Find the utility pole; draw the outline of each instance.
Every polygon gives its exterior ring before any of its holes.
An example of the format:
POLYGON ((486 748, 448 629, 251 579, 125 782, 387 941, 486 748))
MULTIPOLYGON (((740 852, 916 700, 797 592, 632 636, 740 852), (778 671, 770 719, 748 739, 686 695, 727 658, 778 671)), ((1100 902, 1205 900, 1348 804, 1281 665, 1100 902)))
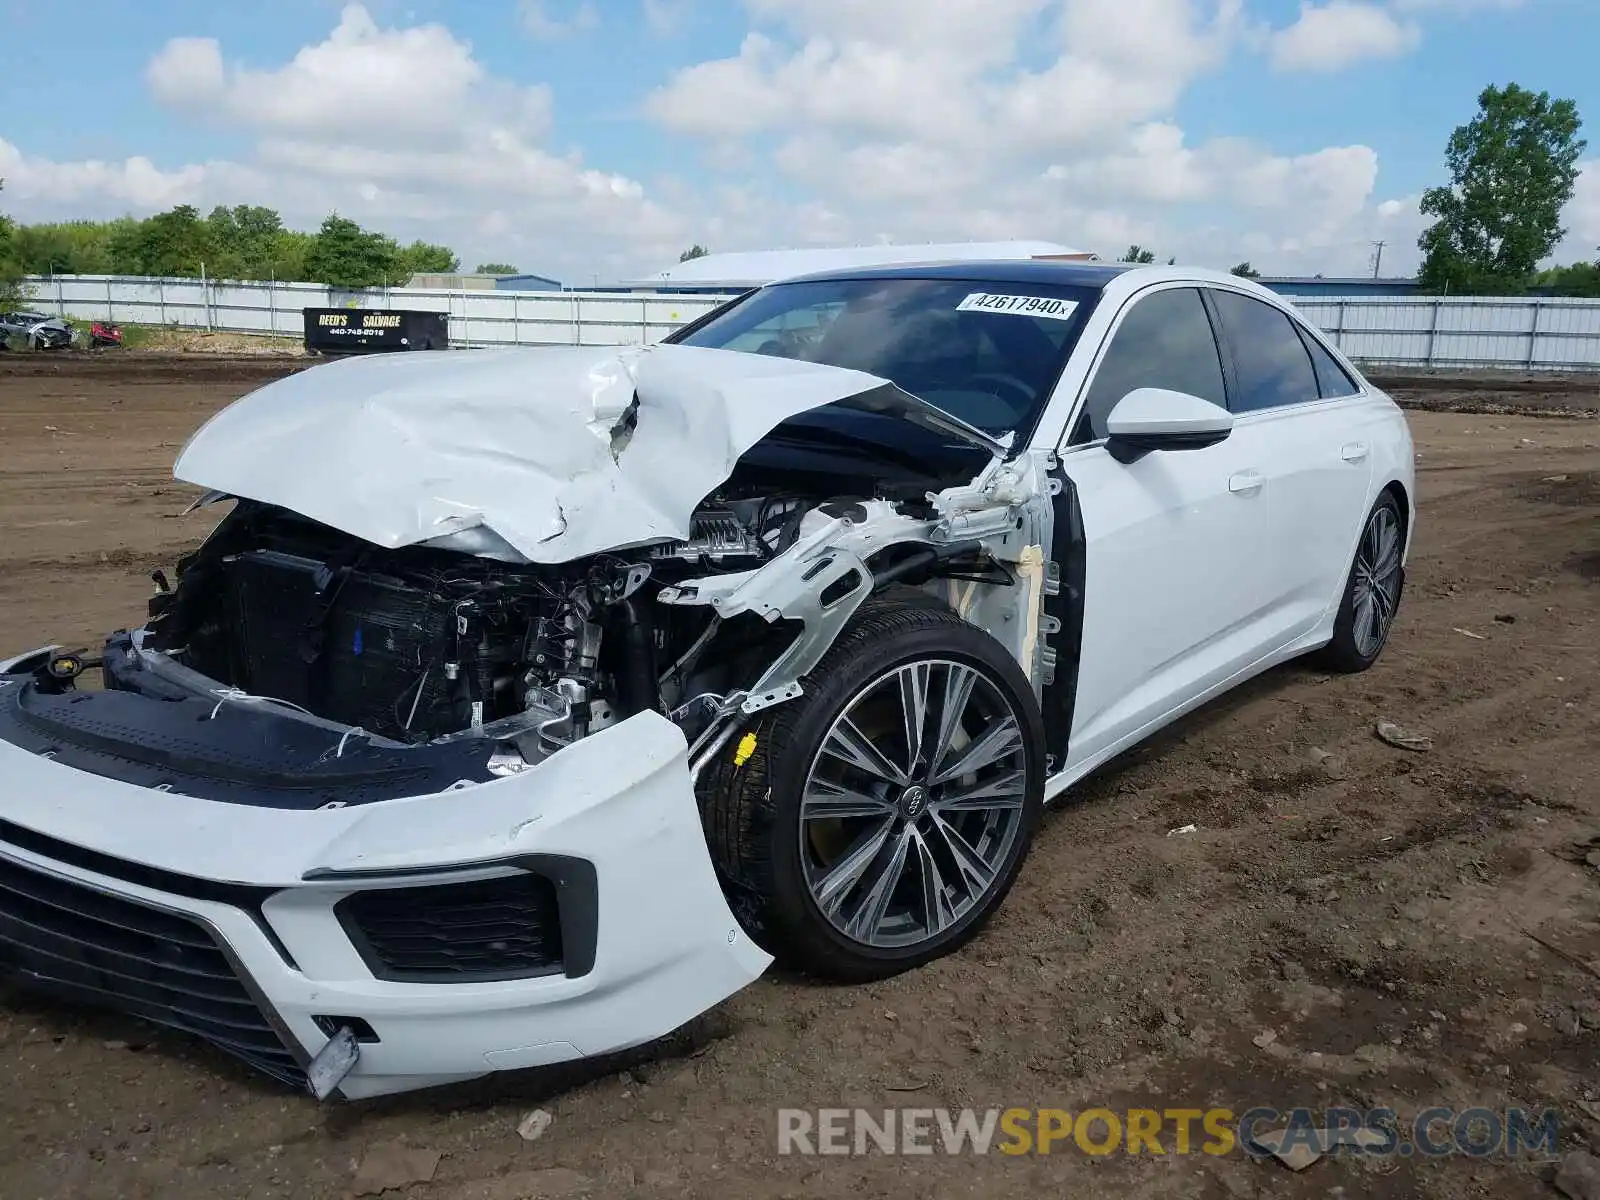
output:
POLYGON ((1373 278, 1376 279, 1380 276, 1383 251, 1387 243, 1381 239, 1373 243, 1376 249, 1373 272, 1373 278))

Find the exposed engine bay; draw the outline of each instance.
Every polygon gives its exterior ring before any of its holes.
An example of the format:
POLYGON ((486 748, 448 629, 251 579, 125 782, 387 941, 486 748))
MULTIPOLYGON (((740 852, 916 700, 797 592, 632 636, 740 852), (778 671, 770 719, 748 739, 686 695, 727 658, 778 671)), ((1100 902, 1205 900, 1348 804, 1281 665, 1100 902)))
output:
MULTIPOLYGON (((710 720, 730 696, 744 695, 805 631, 773 610, 727 620, 720 597, 699 594, 720 579, 735 583, 786 557, 809 538, 886 520, 904 534, 924 534, 935 514, 926 506, 844 497, 820 500, 800 495, 741 495, 732 487, 716 494, 693 516, 691 539, 555 565, 507 563, 427 546, 385 549, 277 507, 241 499, 201 549, 179 562, 176 586, 154 596, 142 644, 229 691, 266 699, 391 742, 417 744, 464 734, 505 735, 532 762, 589 733, 647 709, 669 714, 691 731, 710 720)), ((1011 575, 969 541, 931 551, 894 555, 893 579, 916 578, 937 562, 940 576, 964 574, 1009 586, 1011 575)), ((867 594, 883 575, 835 552, 810 565, 806 580, 818 610, 867 594)))
POLYGON ((1048 707, 1064 593, 1055 534, 1053 455, 1010 448, 878 378, 832 367, 667 345, 616 356, 591 349, 415 364, 398 373, 378 362, 343 364, 289 377, 235 402, 200 430, 178 458, 177 476, 209 489, 200 503, 234 502, 203 546, 180 561, 173 585, 159 572, 145 627, 113 634, 100 661, 107 699, 83 707, 57 702, 81 666, 71 654, 44 670, 15 720, 44 751, 60 741, 85 765, 195 794, 230 796, 241 787, 259 803, 343 803, 322 777, 369 771, 368 800, 517 773, 595 732, 651 711, 672 720, 688 739, 692 775, 750 713, 794 699, 864 600, 890 586, 921 588, 1007 648, 1048 707), (550 391, 537 433, 521 390, 545 373, 550 391), (195 720, 134 702, 140 697, 194 706, 195 720))

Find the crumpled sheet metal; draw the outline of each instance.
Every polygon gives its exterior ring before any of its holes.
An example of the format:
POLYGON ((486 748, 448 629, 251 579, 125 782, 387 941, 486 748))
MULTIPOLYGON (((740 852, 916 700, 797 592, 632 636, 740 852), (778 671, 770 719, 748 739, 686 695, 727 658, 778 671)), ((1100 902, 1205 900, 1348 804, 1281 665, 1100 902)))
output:
POLYGON ((335 361, 268 384, 218 413, 191 438, 174 465, 177 478, 202 487, 281 506, 385 548, 432 542, 495 558, 555 563, 659 540, 688 538, 695 505, 730 476, 739 458, 782 422, 805 411, 893 386, 871 374, 805 362, 705 348, 666 345, 638 348, 565 347, 377 355, 335 361))

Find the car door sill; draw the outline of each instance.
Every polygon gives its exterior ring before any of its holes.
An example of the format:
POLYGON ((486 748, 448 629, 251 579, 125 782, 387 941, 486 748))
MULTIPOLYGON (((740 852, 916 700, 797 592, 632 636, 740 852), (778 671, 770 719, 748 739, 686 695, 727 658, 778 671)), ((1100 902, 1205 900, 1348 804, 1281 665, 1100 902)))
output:
POLYGON ((1081 763, 1073 764, 1046 779, 1045 802, 1052 802, 1099 767, 1142 742, 1161 729, 1256 675, 1326 644, 1331 637, 1331 627, 1322 622, 1312 631, 1283 645, 1175 707, 1081 763))

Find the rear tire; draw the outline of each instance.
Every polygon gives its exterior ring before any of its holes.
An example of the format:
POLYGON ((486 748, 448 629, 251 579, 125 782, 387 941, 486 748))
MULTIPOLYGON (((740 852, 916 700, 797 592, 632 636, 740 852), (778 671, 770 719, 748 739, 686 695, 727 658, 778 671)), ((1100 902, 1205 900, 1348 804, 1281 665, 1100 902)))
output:
POLYGON ((951 953, 975 935, 1003 901, 1020 871, 1042 809, 1045 766, 1043 726, 1031 686, 1018 665, 995 640, 924 594, 898 588, 865 603, 806 682, 803 697, 752 718, 702 774, 699 797, 709 846, 734 912, 752 939, 788 966, 845 982, 884 978, 951 953))
POLYGON ((1371 667, 1382 654, 1397 615, 1404 585, 1404 518, 1395 495, 1387 491, 1380 496, 1365 522, 1336 618, 1332 641, 1315 654, 1314 661, 1323 668, 1340 673, 1358 673, 1371 667))

